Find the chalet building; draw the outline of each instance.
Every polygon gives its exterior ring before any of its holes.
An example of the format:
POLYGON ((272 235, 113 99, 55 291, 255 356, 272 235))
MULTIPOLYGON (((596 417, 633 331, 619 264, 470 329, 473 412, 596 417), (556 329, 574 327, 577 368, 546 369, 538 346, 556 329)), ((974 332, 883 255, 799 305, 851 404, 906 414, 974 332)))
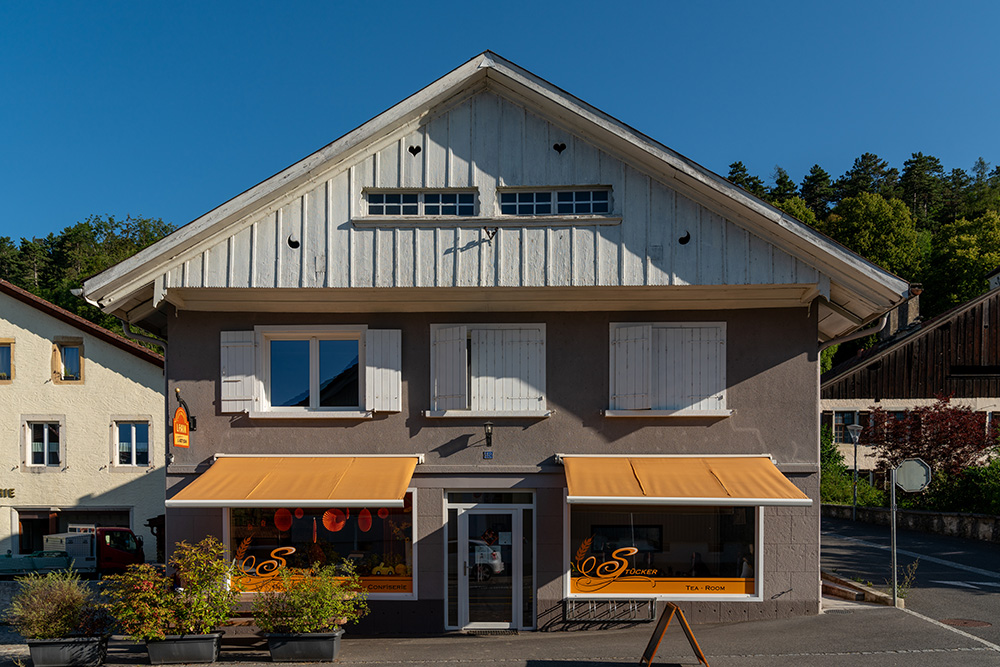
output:
POLYGON ((198 421, 188 448, 172 450, 167 480, 167 542, 215 534, 228 544, 247 589, 266 587, 277 569, 350 558, 370 590, 373 611, 360 631, 434 632, 471 628, 556 629, 597 614, 649 608, 655 600, 680 600, 696 622, 812 614, 819 611, 819 343, 852 332, 902 301, 909 285, 664 146, 493 53, 485 52, 334 142, 84 284, 85 296, 101 308, 167 336, 170 411, 177 389, 198 421))
MULTIPOLYGON (((821 377, 822 424, 832 429, 834 439, 849 465, 853 466, 854 447, 847 426, 854 423, 867 427, 869 413, 876 406, 887 412, 901 414, 908 409, 934 404, 939 396, 950 396, 954 402, 984 413, 984 422, 1000 412, 1000 284, 991 279, 988 292, 927 321, 916 321, 914 304, 899 306, 890 325, 896 323, 893 334, 880 340, 876 346, 832 369, 821 377)), ((858 470, 871 473, 878 463, 870 446, 858 445, 858 470)))
POLYGON ((28 554, 43 548, 43 535, 66 531, 69 524, 130 527, 143 541, 146 558, 153 561, 158 553, 153 528, 163 522, 165 473, 164 456, 163 357, 7 282, 0 279, 0 452, 0 554, 28 554))

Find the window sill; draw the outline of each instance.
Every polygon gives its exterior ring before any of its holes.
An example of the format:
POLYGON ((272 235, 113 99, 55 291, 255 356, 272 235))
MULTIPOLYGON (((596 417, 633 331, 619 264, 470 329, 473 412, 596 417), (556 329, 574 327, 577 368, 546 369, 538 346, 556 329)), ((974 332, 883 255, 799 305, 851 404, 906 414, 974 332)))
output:
POLYGON ((268 411, 270 412, 250 412, 248 416, 252 419, 346 419, 353 420, 372 419, 375 411, 344 410, 346 411, 312 411, 290 412, 268 411))
POLYGON ((734 411, 729 409, 719 410, 694 410, 690 409, 670 410, 614 410, 608 409, 602 411, 604 416, 608 418, 695 418, 716 419, 730 417, 734 411))
POLYGON ((616 216, 573 214, 563 215, 511 216, 361 216, 352 218, 352 224, 359 226, 444 226, 448 225, 458 227, 511 227, 516 228, 538 226, 546 227, 561 226, 620 225, 623 217, 616 216))
POLYGON ((503 411, 461 410, 424 410, 422 415, 428 418, 482 418, 486 417, 491 418, 547 418, 553 414, 553 410, 537 410, 503 411))

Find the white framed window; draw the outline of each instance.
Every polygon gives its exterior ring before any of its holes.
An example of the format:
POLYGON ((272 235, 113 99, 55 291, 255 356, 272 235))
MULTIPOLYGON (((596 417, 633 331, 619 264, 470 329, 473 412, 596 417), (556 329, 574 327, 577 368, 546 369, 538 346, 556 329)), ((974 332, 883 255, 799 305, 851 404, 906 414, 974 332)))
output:
POLYGON ((610 323, 609 408, 604 414, 609 417, 724 417, 732 414, 726 405, 726 324, 722 322, 690 323, 610 323))
POLYGON ((590 187, 588 188, 542 189, 525 190, 521 189, 503 189, 498 192, 500 211, 501 215, 529 216, 554 215, 607 215, 611 213, 611 187, 590 187))
POLYGON ((150 463, 150 424, 146 421, 119 421, 114 424, 116 439, 115 465, 122 467, 148 467, 150 463))
POLYGON ((370 418, 375 411, 401 411, 401 332, 397 330, 373 330, 364 325, 330 325, 326 326, 258 326, 252 331, 221 332, 221 369, 220 396, 222 412, 249 412, 252 417, 315 417, 370 418))
POLYGON ((44 417, 39 418, 29 417, 24 421, 25 445, 25 455, 23 463, 26 468, 37 470, 59 470, 65 463, 64 458, 63 421, 44 417))
POLYGON ((527 324, 436 324, 431 326, 431 409, 424 413, 427 417, 505 416, 547 417, 545 389, 545 324, 527 324))
POLYGON ((448 216, 471 217, 477 214, 477 192, 473 190, 435 190, 429 191, 369 190, 364 192, 367 205, 367 216, 448 216))

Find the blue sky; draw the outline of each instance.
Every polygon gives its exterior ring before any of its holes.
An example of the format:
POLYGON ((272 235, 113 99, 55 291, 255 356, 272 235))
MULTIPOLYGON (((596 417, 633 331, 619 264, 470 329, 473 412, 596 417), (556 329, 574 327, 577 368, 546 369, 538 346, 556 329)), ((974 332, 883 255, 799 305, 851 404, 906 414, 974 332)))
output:
POLYGON ((999 2, 649 2, 290 2, 9 2, 0 5, 0 236, 39 237, 94 215, 159 217, 181 226, 318 149, 488 48, 722 175, 738 159, 767 181, 778 164, 799 182, 814 162, 839 177, 862 152, 874 152, 898 168, 916 150, 939 157, 946 168, 970 168, 978 156, 1000 165, 1000 135, 995 127, 1000 98, 995 32, 1000 23, 999 2))

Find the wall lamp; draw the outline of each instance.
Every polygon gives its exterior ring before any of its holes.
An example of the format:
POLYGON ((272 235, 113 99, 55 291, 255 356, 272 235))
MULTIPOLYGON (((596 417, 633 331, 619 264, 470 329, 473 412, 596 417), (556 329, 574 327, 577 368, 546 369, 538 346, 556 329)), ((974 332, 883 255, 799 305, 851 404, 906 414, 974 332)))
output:
POLYGON ((485 445, 488 449, 492 447, 493 429, 493 423, 488 421, 484 425, 485 441, 485 445))

